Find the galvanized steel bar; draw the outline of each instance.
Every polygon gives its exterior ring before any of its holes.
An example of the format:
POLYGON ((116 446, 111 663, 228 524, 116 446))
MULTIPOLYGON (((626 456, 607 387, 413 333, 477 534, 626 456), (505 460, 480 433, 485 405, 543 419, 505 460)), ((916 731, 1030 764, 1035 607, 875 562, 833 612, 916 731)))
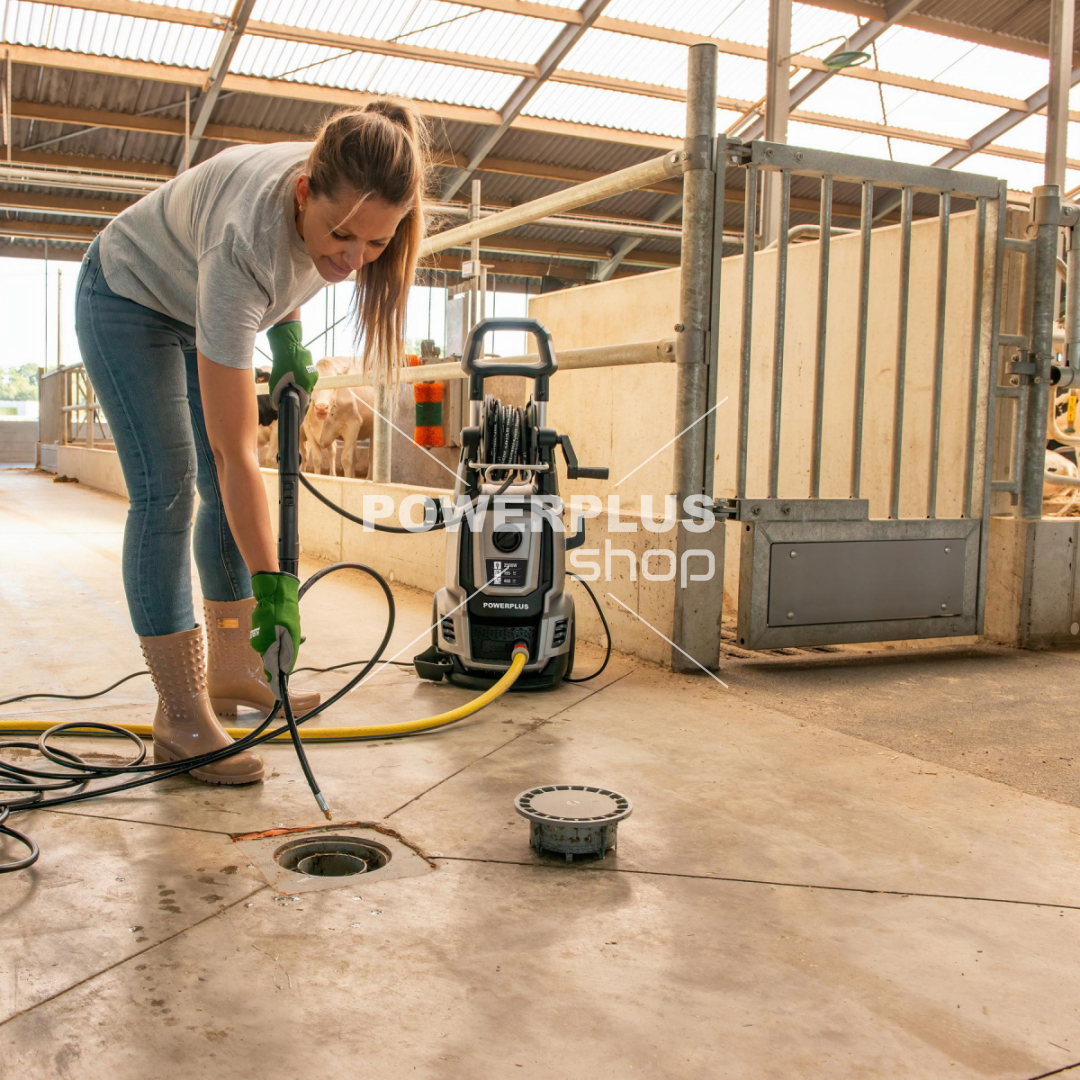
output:
POLYGON ((890 499, 890 518, 899 519, 899 510, 903 443, 909 301, 910 295, 910 269, 913 191, 911 187, 904 187, 901 198, 901 236, 899 270, 899 294, 893 437, 893 454, 890 499))
MULTIPOLYGON (((1017 498, 1015 504, 1019 513, 1019 495, 1022 482, 1024 453, 1024 435, 1027 419, 1028 393, 1026 387, 1017 385, 1017 401, 1014 418, 1013 457, 1010 480, 1016 487, 1017 498)), ((1033 296, 1035 279, 1034 264, 1034 242, 1022 261, 1020 294, 1022 299, 1020 304, 1022 348, 1029 352, 1033 351, 1031 341, 1033 296)), ((1001 334, 999 342, 1004 340, 1001 334)), ((998 358, 999 366, 1002 361, 998 358)))
MULTIPOLYGON (((656 363, 673 363, 675 359, 675 338, 654 341, 564 350, 558 352, 558 364, 561 371, 587 368, 614 367, 656 363)), ((463 379, 467 377, 457 361, 396 369, 397 383, 402 384, 463 379)), ((374 374, 357 372, 344 375, 321 377, 317 383, 320 389, 377 385, 374 374)), ((538 359, 537 353, 500 358, 503 363, 535 363, 538 359)), ((256 394, 265 394, 269 392, 268 384, 256 384, 256 394)))
POLYGON ((727 138, 723 136, 714 139, 712 233, 710 244, 711 258, 708 328, 705 336, 704 359, 707 387, 705 404, 708 411, 704 422, 705 434, 703 452, 703 492, 710 497, 715 495, 715 474, 716 432, 718 405, 719 367, 720 288, 724 254, 724 231, 725 187, 727 167, 727 138))
MULTIPOLYGON (((1008 189, 1007 181, 1000 180, 994 222, 993 253, 993 274, 987 321, 989 322, 988 361, 988 383, 991 390, 997 385, 1000 353, 997 337, 1000 327, 1008 189)), ((984 464, 982 480, 981 516, 979 574, 976 593, 977 601, 977 632, 983 634, 986 602, 992 489, 992 464, 995 440, 996 396, 991 391, 988 395, 984 444, 984 464)))
POLYGON ((718 667, 723 596, 724 522, 712 519, 712 528, 704 535, 687 531, 683 500, 695 494, 713 495, 705 489, 706 471, 707 424, 710 408, 709 352, 714 304, 714 244, 716 240, 716 106, 718 50, 712 42, 690 45, 684 153, 687 165, 683 180, 682 243, 679 318, 676 328, 676 412, 672 487, 680 517, 676 541, 676 558, 682 566, 695 552, 700 558, 703 544, 707 543, 712 573, 675 590, 670 657, 674 671, 693 671, 718 667))
POLYGON ((1064 359, 1066 364, 1075 369, 1080 367, 1080 225, 1074 225, 1066 232, 1067 244, 1067 269, 1064 329, 1065 334, 1064 359))
POLYGON ((831 176, 822 176, 820 186, 820 219, 816 358, 810 487, 812 499, 820 497, 821 464, 824 411, 825 369, 826 358, 831 228, 833 181, 831 176))
POLYGON ((428 237, 421 243, 420 257, 467 244, 474 240, 532 223, 541 218, 605 199, 612 196, 653 184, 682 173, 686 155, 684 151, 672 151, 664 156, 591 180, 428 237))
POLYGON ((370 440, 370 480, 379 483, 390 483, 392 474, 393 409, 396 398, 396 388, 386 383, 376 383, 372 430, 370 440))
POLYGON ((705 348, 711 304, 712 246, 715 176, 713 155, 716 117, 715 100, 717 50, 712 44, 693 45, 689 51, 688 95, 686 129, 686 153, 690 156, 683 183, 682 247, 679 320, 676 329, 676 403, 673 488, 680 506, 684 498, 702 491, 705 432, 701 422, 708 407, 705 348))
POLYGON ((791 174, 785 169, 782 174, 777 245, 776 296, 773 364, 771 434, 769 469, 769 498, 778 498, 778 490, 781 438, 783 376, 785 337, 787 273, 788 265, 788 233, 790 221, 790 198, 791 174))
POLYGON ((1053 336, 1058 291, 1057 272, 1057 246, 1060 215, 1060 194, 1057 185, 1045 185, 1033 189, 1032 216, 1036 230, 1033 266, 1034 271, 1031 325, 1031 357, 1035 367, 1034 374, 1028 376, 1026 400, 1027 409, 1023 431, 1023 454, 1021 484, 1021 515, 1026 519, 1042 519, 1046 440, 1046 423, 1051 391, 1050 377, 1052 364, 1053 336))
POLYGON ((856 367, 854 397, 854 422, 852 456, 851 498, 860 498, 863 428, 865 405, 865 383, 868 325, 871 242, 874 207, 874 197, 873 182, 868 180, 862 183, 862 199, 860 223, 860 260, 856 367))
MULTIPOLYGON (((977 225, 974 270, 974 291, 972 309, 972 344, 970 364, 970 387, 969 391, 967 444, 965 450, 966 472, 963 515, 970 518, 973 514, 976 449, 980 379, 980 359, 982 355, 982 336, 986 233, 987 229, 987 199, 979 198, 977 205, 977 225)), ((996 380, 995 363, 998 355, 995 349, 989 356, 989 375, 991 388, 996 380)), ((989 393, 986 408, 991 409, 994 394, 989 393)), ((988 426, 986 438, 992 437, 988 426)))
POLYGON ((996 197, 998 181, 985 175, 959 172, 949 168, 917 165, 764 141, 757 141, 751 144, 750 162, 791 170, 796 173, 814 175, 831 175, 838 181, 860 182, 866 180, 937 193, 946 191, 955 196, 974 198, 979 196, 996 197))
POLYGON ((748 446, 749 448, 749 422, 752 340, 753 291, 757 221, 757 206, 759 167, 751 164, 745 171, 744 229, 743 242, 743 282, 740 362, 737 495, 740 499, 746 497, 748 446))
POLYGON ((928 509, 927 516, 932 519, 936 517, 940 452, 946 308, 950 226, 950 194, 944 191, 939 197, 937 293, 934 364, 932 390, 932 424, 929 472, 928 509))
POLYGON ((1065 187, 1069 120, 1069 102, 1072 79, 1074 40, 1075 0, 1049 0, 1049 20, 1048 49, 1050 64, 1050 76, 1048 86, 1046 133, 1046 147, 1044 161, 1044 184, 1058 186, 1060 193, 1065 187))

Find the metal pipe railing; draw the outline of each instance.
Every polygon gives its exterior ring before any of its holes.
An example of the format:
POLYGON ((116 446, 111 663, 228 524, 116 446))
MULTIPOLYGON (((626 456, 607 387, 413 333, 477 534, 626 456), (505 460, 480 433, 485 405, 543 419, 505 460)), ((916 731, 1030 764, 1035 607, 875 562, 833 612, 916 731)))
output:
POLYGON ((1020 490, 1021 498, 1021 516, 1026 519, 1042 519, 1045 460, 1045 420, 1051 389, 1051 371, 1057 288, 1057 249, 1060 215, 1060 195, 1057 185, 1045 185, 1034 188, 1032 203, 1033 220, 1036 230, 1033 261, 1034 287, 1031 310, 1031 357, 1034 369, 1028 380, 1022 400, 1026 400, 1027 410, 1022 431, 1023 452, 1020 490))
POLYGON ((937 280, 937 300, 934 361, 932 391, 931 441, 927 516, 932 519, 936 517, 941 433, 941 425, 946 318, 950 215, 950 194, 943 191, 939 196, 938 253, 937 280))
POLYGON ((468 244, 472 241, 535 222, 540 219, 662 181, 682 174, 687 155, 684 151, 673 151, 663 156, 568 188, 428 237, 421 244, 420 257, 468 244))
POLYGON ((869 311, 871 239, 874 209, 874 181, 867 180, 862 185, 860 232, 859 306, 858 311, 856 366, 854 393, 854 416, 851 479, 851 498, 861 498, 861 483, 863 425, 864 421, 867 347, 869 311))
POLYGON ((816 337, 816 352, 810 485, 811 498, 820 498, 821 461, 824 412, 824 393, 828 311, 830 253, 831 247, 831 221, 833 194, 833 176, 826 175, 821 178, 820 187, 819 262, 818 273, 818 303, 816 337))
POLYGON ((777 498, 781 447, 782 401, 785 339, 788 254, 789 241, 791 173, 785 168, 781 174, 777 251, 775 328, 774 335, 772 395, 771 434, 769 465, 769 498, 777 498))
MULTIPOLYGON (((980 358, 982 349, 985 259, 985 249, 987 230, 987 199, 981 196, 977 204, 977 222, 974 275, 974 294, 972 308, 972 345, 970 361, 970 380, 968 410, 968 425, 966 453, 964 504, 963 515, 970 518, 974 511, 975 492, 976 446, 978 427, 978 411, 980 380, 980 358)), ((991 349, 989 362, 991 387, 996 380, 996 373, 993 369, 997 360, 996 350, 991 349)), ((993 407, 993 392, 987 396, 987 411, 993 407)), ((986 426, 989 435, 989 419, 986 426)))
MULTIPOLYGON (((750 386, 752 374, 752 331, 755 248, 757 228, 757 203, 760 167, 752 164, 746 168, 744 210, 742 315, 740 336, 739 433, 746 433, 749 429, 750 386)), ((738 452, 737 497, 741 499, 746 497, 749 440, 744 436, 737 439, 738 452)))
POLYGON ((894 412, 892 468, 890 494, 890 518, 899 518, 904 427, 908 325, 909 308, 913 189, 909 187, 903 187, 901 201, 901 238, 899 268, 899 297, 894 412))
MULTIPOLYGON (((552 215, 531 221, 531 225, 577 229, 615 234, 623 234, 671 239, 681 239, 681 226, 596 216, 570 215, 552 215)), ((463 204, 436 204, 430 207, 431 216, 460 217, 470 217, 470 208, 463 204)), ((481 210, 480 219, 488 218, 504 211, 498 209, 488 208, 481 210)))
MULTIPOLYGON (((674 362, 676 358, 676 339, 660 339, 655 341, 564 350, 557 353, 560 370, 626 366, 655 363, 674 362)), ((398 384, 457 380, 467 378, 457 360, 397 369, 398 384)), ((372 373, 357 372, 319 378, 316 390, 379 385, 372 373)), ((528 364, 538 361, 538 354, 524 354, 500 358, 500 362, 528 364)), ((267 384, 258 384, 256 394, 269 393, 267 384)))
POLYGON ((703 43, 689 48, 685 167, 683 188, 682 245, 678 333, 676 351, 675 430, 678 436, 675 446, 673 485, 678 507, 686 497, 703 492, 705 428, 702 422, 709 409, 706 339, 711 327, 715 174, 713 156, 716 122, 717 47, 703 43))

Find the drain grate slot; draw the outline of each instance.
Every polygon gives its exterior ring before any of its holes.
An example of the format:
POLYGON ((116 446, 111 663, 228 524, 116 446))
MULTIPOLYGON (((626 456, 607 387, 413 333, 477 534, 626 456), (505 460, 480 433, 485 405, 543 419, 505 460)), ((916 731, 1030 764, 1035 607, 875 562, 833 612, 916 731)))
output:
POLYGON ((274 854, 275 861, 286 870, 309 877, 348 877, 371 872, 386 866, 392 856, 389 849, 375 842, 346 836, 322 836, 315 838, 294 840, 279 847, 274 854))

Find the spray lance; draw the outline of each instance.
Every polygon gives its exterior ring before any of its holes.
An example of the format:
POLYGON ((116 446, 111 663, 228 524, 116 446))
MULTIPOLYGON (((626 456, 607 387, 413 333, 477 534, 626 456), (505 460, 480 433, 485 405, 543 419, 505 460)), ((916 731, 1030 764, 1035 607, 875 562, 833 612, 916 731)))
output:
MULTIPOLYGON (((295 384, 288 384, 282 390, 278 406, 279 521, 278 558, 280 572, 298 577, 300 547, 298 509, 300 478, 299 434, 302 417, 300 393, 295 384)), ((279 676, 280 700, 297 756, 310 789, 326 820, 332 820, 332 814, 311 769, 292 710, 288 692, 288 672, 282 669, 279 676)), ((298 649, 301 642, 297 642, 293 651, 293 660, 298 649)))

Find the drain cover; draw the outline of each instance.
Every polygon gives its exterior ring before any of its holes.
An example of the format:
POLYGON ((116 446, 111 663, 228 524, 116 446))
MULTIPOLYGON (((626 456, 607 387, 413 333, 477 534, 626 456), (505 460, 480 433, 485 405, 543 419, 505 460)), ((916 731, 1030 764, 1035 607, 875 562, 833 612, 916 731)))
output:
POLYGON ((286 870, 311 877, 345 877, 370 872, 385 866, 391 857, 388 849, 376 843, 347 836, 324 836, 316 838, 295 839, 279 847, 274 854, 275 861, 286 870))
POLYGON ((538 853, 549 852, 565 855, 568 862, 576 855, 594 855, 602 857, 616 845, 617 823, 631 815, 632 805, 626 797, 616 792, 594 786, 559 784, 539 786, 522 793, 515 798, 515 810, 531 822, 530 843, 538 853))

